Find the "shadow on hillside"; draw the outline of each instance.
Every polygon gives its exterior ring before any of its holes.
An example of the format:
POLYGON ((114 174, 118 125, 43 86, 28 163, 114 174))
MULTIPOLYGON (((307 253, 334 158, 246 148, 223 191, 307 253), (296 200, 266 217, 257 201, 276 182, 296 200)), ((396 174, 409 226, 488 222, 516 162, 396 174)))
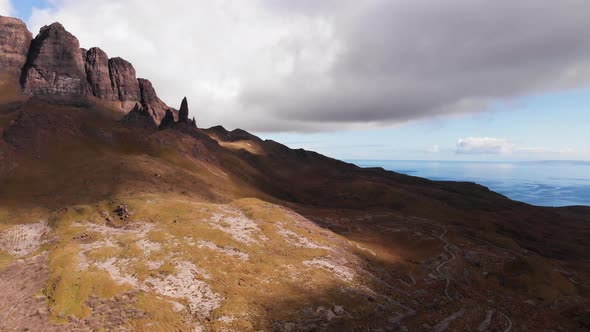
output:
MULTIPOLYGON (((7 120, 2 123, 4 129, 0 147, 0 161, 4 164, 0 168, 0 203, 3 207, 56 209, 71 205, 92 204, 118 196, 133 195, 140 193, 167 193, 174 192, 217 200, 222 199, 210 190, 210 186, 198 174, 201 169, 189 158, 176 157, 176 151, 156 142, 152 136, 157 133, 128 128, 113 120, 107 111, 88 105, 68 106, 49 104, 37 101, 32 101, 21 105, 16 105, 2 113, 7 120)), ((165 133, 156 138, 164 140, 165 133)))
MULTIPOLYGON (((409 312, 405 308, 395 305, 379 294, 367 294, 367 288, 355 287, 335 284, 329 287, 313 290, 301 287, 292 289, 292 295, 286 294, 280 298, 268 299, 268 304, 258 308, 262 313, 262 319, 254 324, 255 330, 272 331, 367 331, 399 327, 404 324, 403 320, 399 322, 394 322, 400 313, 404 314, 409 312)), ((368 288, 372 288, 370 284, 368 288)))

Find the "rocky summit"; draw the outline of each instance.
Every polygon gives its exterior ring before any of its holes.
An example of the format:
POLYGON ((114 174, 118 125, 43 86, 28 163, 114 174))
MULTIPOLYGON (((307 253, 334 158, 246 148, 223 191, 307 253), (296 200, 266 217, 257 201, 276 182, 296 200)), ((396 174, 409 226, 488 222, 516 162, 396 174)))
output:
POLYGON ((38 95, 43 96, 47 95, 72 96, 86 96, 90 94, 90 89, 86 74, 84 60, 81 53, 78 40, 73 35, 66 31, 62 25, 57 22, 51 25, 43 27, 30 45, 27 60, 22 72, 21 81, 24 93, 28 95, 38 95))
POLYGON ((189 115, 188 102, 186 97, 184 97, 181 103, 181 105, 179 111, 179 122, 189 122, 189 115))
POLYGON ((590 331, 590 207, 544 208, 513 201, 476 183, 433 181, 376 168, 363 168, 304 149, 292 149, 275 141, 262 139, 242 129, 226 130, 223 126, 201 129, 189 117, 189 101, 184 97, 177 112, 159 99, 150 81, 136 78, 134 66, 121 58, 110 58, 100 48, 80 49, 78 40, 59 24, 46 25, 34 39, 20 20, 0 17, 0 242, 0 331, 518 331, 590 331))
POLYGON ((106 53, 99 48, 95 47, 87 51, 82 49, 81 52, 83 56, 85 64, 85 70, 92 94, 97 97, 102 99, 111 101, 115 100, 119 100, 119 95, 114 90, 111 78, 111 72, 109 64, 109 59, 106 53))
POLYGON ((153 87, 151 82, 147 79, 139 78, 140 97, 141 103, 144 108, 148 109, 152 117, 156 123, 160 123, 165 115, 165 111, 170 108, 158 97, 154 88, 153 87))
POLYGON ((164 117, 167 109, 171 109, 177 119, 176 112, 159 99, 150 81, 146 79, 137 78, 135 69, 131 63, 121 58, 109 58, 105 52, 96 46, 88 50, 80 48, 78 39, 70 33, 58 22, 43 27, 34 39, 22 21, 14 18, 0 17, 0 51, 1 59, 0 76, 3 83, 20 87, 23 94, 28 96, 55 97, 98 98, 123 114, 131 111, 135 104, 139 103, 149 110, 150 115, 158 125, 164 117))
POLYGON ((28 52, 32 39, 32 35, 27 29, 26 25, 20 20, 13 18, 0 16, 0 74, 9 78, 20 77, 22 69, 27 61, 28 52))

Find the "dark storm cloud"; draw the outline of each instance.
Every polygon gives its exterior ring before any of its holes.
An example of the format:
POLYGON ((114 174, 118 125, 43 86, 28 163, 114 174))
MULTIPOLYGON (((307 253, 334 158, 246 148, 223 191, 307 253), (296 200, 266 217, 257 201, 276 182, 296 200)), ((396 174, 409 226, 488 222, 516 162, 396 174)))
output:
POLYGON ((366 122, 391 123, 445 114, 482 111, 494 102, 546 91, 582 86, 590 82, 590 1, 570 0, 551 1, 546 0, 492 1, 473 0, 419 1, 372 1, 328 2, 332 7, 323 2, 311 1, 298 2, 268 0, 270 7, 284 15, 298 14, 322 18, 331 23, 334 36, 341 46, 329 68, 321 72, 296 71, 272 85, 248 86, 241 96, 246 105, 255 105, 267 110, 274 117, 313 123, 320 121, 343 123, 366 122))

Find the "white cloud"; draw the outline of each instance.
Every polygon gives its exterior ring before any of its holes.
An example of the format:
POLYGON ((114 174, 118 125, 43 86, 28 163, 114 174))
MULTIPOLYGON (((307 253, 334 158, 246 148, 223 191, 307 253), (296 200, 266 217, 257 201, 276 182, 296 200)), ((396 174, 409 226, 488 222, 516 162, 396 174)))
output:
POLYGON ((152 80, 161 97, 174 107, 185 94, 189 97, 192 112, 202 126, 219 124, 259 131, 343 129, 353 127, 400 123, 434 116, 487 110, 495 102, 509 100, 533 93, 583 86, 590 83, 590 41, 585 32, 590 30, 590 1, 572 0, 521 0, 511 1, 465 0, 431 0, 409 1, 387 0, 348 1, 328 0, 250 0, 238 1, 216 0, 50 0, 51 9, 34 11, 29 24, 33 30, 57 20, 80 39, 83 47, 100 46, 111 56, 121 56, 134 63, 139 75, 152 80))
POLYGON ((460 154, 485 155, 510 155, 514 157, 543 158, 566 158, 579 156, 583 155, 582 151, 577 150, 569 147, 561 148, 539 147, 531 147, 521 146, 510 141, 511 140, 489 137, 468 137, 457 140, 455 153, 460 154))
POLYGON ((441 147, 438 145, 434 145, 430 147, 427 151, 429 153, 440 153, 441 151, 441 147))
POLYGON ((10 0, 0 0, 0 15, 6 16, 10 16, 12 13, 12 6, 10 0))
POLYGON ((535 147, 534 147, 522 147, 515 150, 519 153, 534 155, 560 155, 564 156, 580 154, 583 152, 570 147, 560 148, 535 147))
POLYGON ((507 140, 490 137, 468 137, 457 140, 457 146, 456 153, 461 154, 507 154, 512 152, 514 145, 507 140))
MULTIPOLYGON (((328 70, 339 47, 329 24, 323 19, 299 15, 280 15, 265 6, 262 1, 242 1, 202 0, 189 2, 182 0, 155 1, 119 0, 92 1, 82 0, 56 0, 56 7, 42 10, 35 9, 28 25, 35 31, 42 26, 56 21, 60 22, 79 39, 83 47, 99 46, 111 56, 121 56, 133 63, 139 76, 151 79, 161 98, 174 107, 184 95, 188 95, 192 113, 200 124, 214 125, 221 123, 230 127, 245 126, 249 129, 283 129, 296 126, 296 120, 290 125, 267 108, 244 105, 241 97, 246 86, 259 86, 272 85, 297 72, 304 72, 312 75, 328 70)), ((318 81, 309 84, 323 84, 318 81)))

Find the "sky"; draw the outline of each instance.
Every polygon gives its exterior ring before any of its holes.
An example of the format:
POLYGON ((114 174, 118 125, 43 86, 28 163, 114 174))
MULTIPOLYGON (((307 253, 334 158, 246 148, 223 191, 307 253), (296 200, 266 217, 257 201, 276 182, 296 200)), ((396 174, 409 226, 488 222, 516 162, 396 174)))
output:
POLYGON ((171 0, 0 0, 0 14, 20 17, 35 34, 41 26, 59 21, 79 39, 82 47, 99 46, 112 57, 121 56, 134 64, 140 77, 150 78, 163 101, 176 108, 185 94, 200 128, 221 124, 229 129, 242 128, 296 148, 301 147, 342 159, 433 160, 590 160, 590 2, 586 0, 446 0, 366 0, 360 1, 318 0, 197 0, 193 1, 171 0))

